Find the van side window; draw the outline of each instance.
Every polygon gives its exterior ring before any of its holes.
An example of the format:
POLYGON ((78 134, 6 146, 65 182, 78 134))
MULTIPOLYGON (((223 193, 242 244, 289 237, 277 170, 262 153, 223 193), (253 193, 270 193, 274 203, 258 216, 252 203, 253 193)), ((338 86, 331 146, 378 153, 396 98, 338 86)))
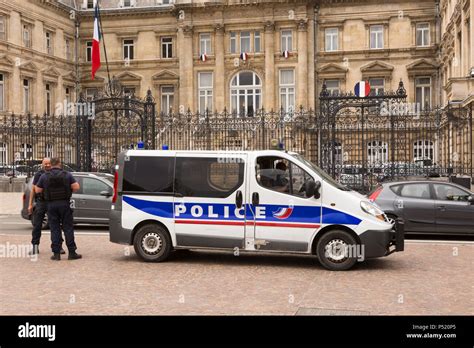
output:
POLYGON ((175 188, 176 192, 188 197, 202 197, 223 198, 227 197, 243 184, 244 178, 244 162, 221 162, 216 158, 176 157, 176 171, 175 188))
POLYGON ((137 192, 173 193, 174 157, 161 157, 133 156, 128 159, 130 160, 124 162, 124 168, 123 191, 137 192))
POLYGON ((269 156, 257 158, 256 178, 258 183, 265 188, 279 192, 306 198, 305 186, 307 181, 313 178, 308 173, 293 163, 284 158, 269 156))

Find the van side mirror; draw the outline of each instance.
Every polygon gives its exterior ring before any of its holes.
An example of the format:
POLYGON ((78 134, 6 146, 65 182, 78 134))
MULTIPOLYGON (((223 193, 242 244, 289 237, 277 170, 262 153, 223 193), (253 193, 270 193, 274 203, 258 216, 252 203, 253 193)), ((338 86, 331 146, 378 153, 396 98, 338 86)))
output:
POLYGON ((321 182, 319 181, 315 181, 311 179, 306 182, 305 192, 307 197, 313 197, 317 199, 320 198, 320 192, 321 182))
POLYGON ((469 195, 467 198, 467 201, 472 205, 474 205, 474 197, 473 195, 469 195))
POLYGON ((321 183, 320 181, 316 181, 315 183, 315 187, 314 198, 319 199, 321 195, 320 193, 321 183))

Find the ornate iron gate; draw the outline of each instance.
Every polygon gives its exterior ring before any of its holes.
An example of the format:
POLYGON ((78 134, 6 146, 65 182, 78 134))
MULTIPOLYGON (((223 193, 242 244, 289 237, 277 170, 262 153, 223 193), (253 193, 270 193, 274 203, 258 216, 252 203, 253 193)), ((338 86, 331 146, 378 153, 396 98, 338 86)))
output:
POLYGON ((152 149, 156 148, 155 123, 155 104, 150 90, 148 90, 146 97, 142 100, 132 95, 125 95, 117 81, 113 80, 111 85, 103 95, 99 95, 91 101, 93 107, 89 106, 81 95, 79 103, 88 107, 82 110, 78 107, 77 128, 77 161, 82 171, 112 171, 118 155, 121 151, 135 147, 139 144, 143 143, 143 148, 152 149), (92 113, 84 112, 93 109, 92 113))
POLYGON ((472 111, 465 108, 453 107, 431 109, 406 102, 406 92, 401 80, 397 91, 380 93, 376 95, 371 93, 368 97, 360 98, 351 93, 330 94, 324 84, 320 96, 320 112, 318 122, 319 135, 318 140, 318 164, 333 177, 344 184, 365 193, 381 181, 418 176, 422 177, 437 176, 446 176, 452 174, 464 174, 472 176, 472 111))

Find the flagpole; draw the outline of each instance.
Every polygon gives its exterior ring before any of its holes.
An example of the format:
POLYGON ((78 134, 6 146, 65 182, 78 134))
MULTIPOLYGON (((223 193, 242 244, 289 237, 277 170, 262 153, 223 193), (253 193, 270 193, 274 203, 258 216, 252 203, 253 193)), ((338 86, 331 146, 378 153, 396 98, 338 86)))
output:
POLYGON ((97 0, 98 11, 99 23, 99 29, 100 31, 103 44, 104 52, 106 63, 107 72, 108 78, 109 91, 110 95, 112 95, 111 82, 109 67, 107 54, 105 42, 105 37, 103 33, 102 26, 101 16, 100 12, 100 8, 99 3, 100 5, 100 0, 97 0))

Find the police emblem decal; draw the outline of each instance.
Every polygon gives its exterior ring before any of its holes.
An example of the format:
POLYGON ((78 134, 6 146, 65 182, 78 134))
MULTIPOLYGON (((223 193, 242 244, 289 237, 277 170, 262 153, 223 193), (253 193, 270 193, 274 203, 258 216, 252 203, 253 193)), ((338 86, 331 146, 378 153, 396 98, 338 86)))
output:
POLYGON ((286 208, 279 208, 277 211, 273 212, 273 217, 277 218, 278 219, 286 219, 290 217, 293 211, 293 207, 288 207, 286 208))

